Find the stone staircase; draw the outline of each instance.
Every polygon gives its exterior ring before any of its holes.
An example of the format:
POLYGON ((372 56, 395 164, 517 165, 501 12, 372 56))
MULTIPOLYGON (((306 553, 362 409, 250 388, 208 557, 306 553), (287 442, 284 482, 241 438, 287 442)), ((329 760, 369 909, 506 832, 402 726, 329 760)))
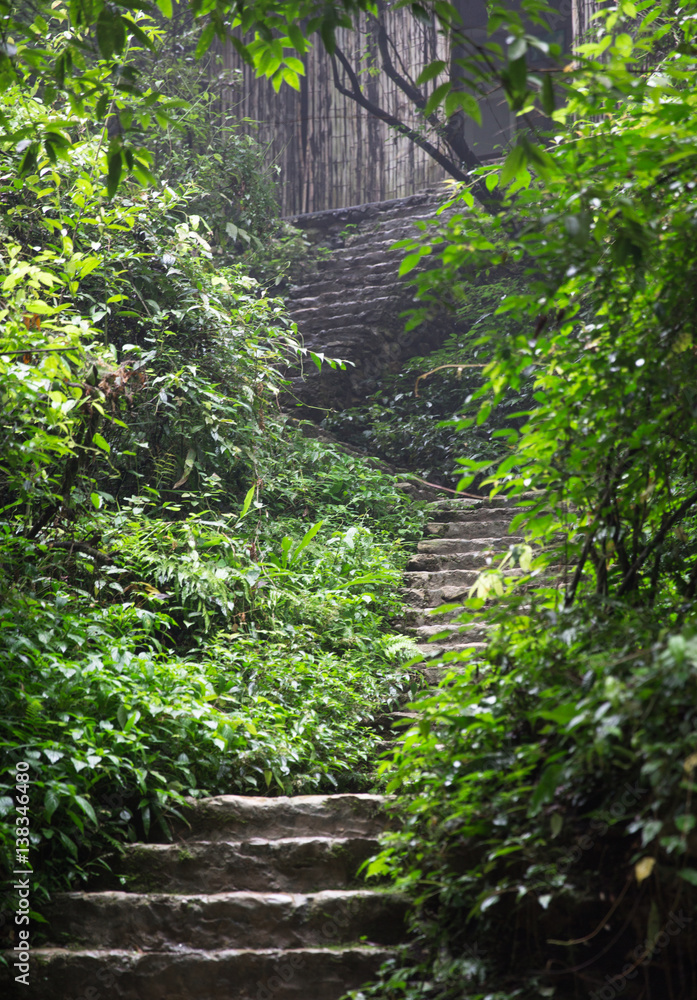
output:
POLYGON ((299 375, 291 381, 294 396, 318 406, 347 407, 362 401, 376 389, 384 373, 400 370, 405 359, 435 349, 454 328, 453 315, 444 315, 410 333, 404 333, 404 319, 399 316, 414 303, 411 288, 398 274, 403 252, 391 250, 395 242, 418 233, 418 222, 433 218, 446 197, 446 189, 435 189, 401 199, 305 215, 289 220, 305 231, 311 243, 330 252, 328 256, 302 275, 286 294, 287 309, 308 349, 333 357, 349 360, 352 364, 345 372, 333 371, 325 365, 319 374, 312 363, 306 365, 304 382, 299 375))
POLYGON ((401 619, 402 627, 411 631, 424 658, 421 669, 429 683, 437 683, 448 669, 456 669, 456 662, 448 668, 430 665, 429 661, 438 660, 441 656, 466 650, 480 651, 487 645, 486 624, 476 623, 463 626, 453 621, 459 612, 455 610, 438 613, 439 606, 462 603, 468 596, 470 588, 495 555, 502 555, 513 543, 523 541, 522 536, 510 534, 510 523, 519 510, 505 496, 492 499, 442 499, 428 504, 435 518, 425 526, 427 537, 417 544, 417 551, 407 563, 402 596, 408 606, 401 619))
POLYGON ((357 876, 360 865, 377 850, 377 836, 385 827, 384 800, 380 795, 346 794, 287 798, 221 796, 193 805, 175 843, 131 845, 119 869, 129 890, 107 888, 100 891, 60 894, 55 899, 49 946, 32 949, 31 986, 16 993, 31 1000, 212 1000, 333 1000, 375 976, 380 965, 404 935, 405 900, 393 892, 366 887, 357 876))
MULTIPOLYGON (((227 795, 192 803, 173 843, 131 844, 115 875, 90 891, 56 896, 47 945, 32 949, 31 985, 9 994, 35 1000, 332 1000, 374 978, 381 964, 405 937, 406 900, 387 888, 366 888, 358 869, 378 848, 378 837, 388 824, 384 797, 367 793, 268 798, 227 795)), ((431 612, 443 603, 462 601, 489 556, 504 551, 513 539, 507 530, 516 511, 504 497, 493 500, 438 500, 429 504, 435 518, 406 568, 404 596, 411 606, 400 624, 415 636, 425 657, 421 667, 429 684, 439 680, 445 668, 433 664, 443 652, 485 646, 485 627, 475 624, 462 633, 449 614, 434 616, 431 612), (447 634, 435 644, 428 641, 442 630, 447 634)))

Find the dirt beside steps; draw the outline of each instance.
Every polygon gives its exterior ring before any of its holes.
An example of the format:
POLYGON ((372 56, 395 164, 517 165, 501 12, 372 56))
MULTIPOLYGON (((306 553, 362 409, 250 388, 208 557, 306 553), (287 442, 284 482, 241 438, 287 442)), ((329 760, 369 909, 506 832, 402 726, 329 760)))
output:
POLYGON ((16 993, 31 1000, 300 1000, 334 1000, 370 979, 404 933, 405 900, 393 892, 367 887, 356 875, 362 862, 376 850, 378 835, 386 825, 382 796, 346 794, 287 798, 216 797, 192 806, 188 815, 191 826, 180 830, 175 844, 140 844, 130 847, 118 871, 126 878, 127 893, 120 882, 96 892, 61 894, 55 898, 50 945, 32 950, 31 986, 16 993))

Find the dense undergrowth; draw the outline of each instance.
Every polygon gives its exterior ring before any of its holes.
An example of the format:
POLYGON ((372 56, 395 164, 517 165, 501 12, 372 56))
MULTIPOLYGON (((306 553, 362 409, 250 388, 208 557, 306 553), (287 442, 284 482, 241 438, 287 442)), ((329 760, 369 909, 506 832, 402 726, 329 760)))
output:
POLYGON ((697 994, 696 930, 697 900, 697 718, 697 567, 695 259, 695 165, 697 154, 694 5, 678 9, 623 3, 597 14, 592 36, 571 65, 565 61, 545 83, 519 64, 503 84, 522 107, 536 86, 555 125, 545 150, 522 134, 502 165, 480 170, 488 190, 502 192, 499 213, 479 213, 465 188, 449 221, 434 220, 422 242, 436 253, 439 266, 417 277, 425 305, 459 285, 462 299, 472 294, 472 276, 501 265, 521 268, 522 291, 508 290, 491 318, 483 345, 490 359, 469 412, 458 423, 461 434, 471 433, 514 394, 529 395, 522 411, 496 432, 507 453, 492 464, 490 455, 463 454, 461 487, 476 483, 520 497, 521 509, 513 524, 528 540, 491 562, 462 608, 463 621, 482 620, 492 628, 486 652, 447 657, 458 672, 414 705, 420 716, 384 769, 406 823, 368 868, 374 875, 388 872, 414 895, 413 943, 374 988, 355 995, 390 1000, 462 1000, 664 998, 684 1000, 697 994), (554 111, 557 83, 565 105, 554 111))
MULTIPOLYGON (((686 1000, 697 994, 695 793, 697 762, 695 717, 697 550, 695 516, 695 163, 697 159, 694 4, 673 11, 625 1, 600 13, 596 42, 536 75, 525 54, 538 46, 513 12, 495 11, 512 34, 499 84, 522 117, 538 103, 556 127, 547 149, 522 131, 504 163, 478 175, 501 202, 484 217, 464 187, 450 219, 431 226, 437 267, 419 278, 423 295, 477 305, 473 335, 404 374, 404 383, 440 364, 484 363, 481 380, 419 383, 430 409, 456 423, 441 429, 391 394, 354 418, 363 438, 395 458, 408 446, 423 473, 460 464, 462 483, 527 495, 517 526, 528 538, 487 569, 465 609, 493 627, 486 652, 444 658, 460 670, 415 703, 420 715, 381 773, 405 820, 368 871, 391 876, 414 895, 413 943, 365 995, 387 1000, 500 1000, 579 997, 686 1000), (517 281, 488 318, 481 273, 517 281), (382 431, 394 406, 409 429, 402 437, 382 431)), ((235 205, 231 229, 202 191, 125 183, 111 201, 123 173, 151 183, 149 158, 110 137, 105 153, 82 104, 58 124, 31 78, 22 95, 6 87, 4 112, 16 131, 3 150, 1 483, 2 737, 7 760, 29 760, 32 776, 32 852, 48 887, 83 884, 98 853, 138 836, 167 836, 167 815, 181 795, 228 790, 256 793, 368 787, 381 741, 372 717, 408 689, 408 643, 386 630, 403 541, 418 537, 421 517, 380 473, 303 438, 277 415, 278 365, 302 350, 278 303, 235 261, 230 243, 262 219, 235 205)), ((180 113, 155 93, 123 98, 131 117, 180 113)), ((271 285, 277 264, 256 245, 271 285)), ((5 848, 14 841, 14 826, 2 823, 5 848)))
MULTIPOLYGON (((137 174, 108 199, 101 171, 102 137, 90 134, 89 119, 67 111, 62 133, 17 169, 23 150, 7 145, 2 150, 0 405, 0 737, 4 767, 0 785, 0 833, 3 867, 11 872, 16 859, 13 763, 28 762, 30 781, 29 857, 40 875, 36 905, 56 888, 84 885, 110 852, 131 839, 169 837, 169 819, 182 798, 230 791, 264 795, 371 788, 383 737, 377 717, 408 695, 414 677, 401 665, 413 655, 412 643, 390 630, 405 542, 419 537, 424 516, 386 476, 338 450, 307 438, 278 411, 279 364, 304 353, 280 300, 271 297, 232 251, 244 230, 270 275, 276 266, 278 229, 272 224, 264 243, 267 188, 246 187, 252 198, 230 208, 218 181, 225 153, 231 194, 236 160, 258 164, 259 151, 230 134, 229 120, 208 139, 219 143, 217 169, 177 183, 137 174)), ((30 134, 43 129, 47 110, 36 88, 17 102, 17 91, 5 91, 3 113, 30 134)), ((170 126, 171 169, 186 158, 186 131, 170 126)))

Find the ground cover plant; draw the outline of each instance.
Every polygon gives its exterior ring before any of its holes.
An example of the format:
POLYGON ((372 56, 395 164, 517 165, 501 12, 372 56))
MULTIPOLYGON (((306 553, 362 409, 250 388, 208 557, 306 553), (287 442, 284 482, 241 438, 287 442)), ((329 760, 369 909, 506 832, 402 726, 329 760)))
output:
MULTIPOLYGON (((217 203, 210 225, 202 214, 204 183, 172 185, 142 153, 144 169, 115 188, 102 172, 106 134, 92 128, 91 107, 65 107, 58 137, 26 156, 27 144, 13 138, 2 145, 0 404, 0 742, 4 754, 0 793, 0 839, 3 867, 12 870, 15 836, 10 768, 14 761, 28 761, 34 814, 30 851, 42 876, 38 899, 59 887, 86 885, 110 852, 137 838, 166 838, 181 797, 233 791, 269 795, 372 788, 383 735, 376 718, 409 694, 414 678, 403 666, 414 647, 389 626, 406 543, 419 536, 423 517, 387 476, 340 451, 307 439, 278 409, 281 366, 305 353, 282 306, 229 250, 219 255, 215 228, 223 211, 217 203)), ((37 86, 27 92, 6 82, 2 108, 9 132, 39 133, 55 111, 37 86)), ((268 193, 264 187, 248 209, 261 243, 268 193)))
MULTIPOLYGON (((480 578, 466 611, 489 615, 494 637, 482 659, 416 704, 421 717, 383 770, 407 820, 369 872, 390 873, 413 892, 415 944, 371 991, 380 998, 689 997, 695 993, 695 622, 694 312, 695 10, 624 1, 597 13, 597 32, 571 58, 535 36, 518 14, 492 7, 492 26, 510 30, 506 52, 476 45, 465 61, 477 86, 501 85, 522 126, 504 164, 478 172, 475 191, 495 194, 483 219, 465 186, 453 220, 434 224, 433 253, 440 266, 419 279, 425 295, 467 286, 473 274, 516 264, 525 286, 505 298, 483 332, 487 366, 458 432, 483 426, 501 402, 533 387, 533 402, 496 431, 506 455, 461 456, 463 489, 482 476, 494 490, 526 494, 518 525, 529 537, 480 578), (536 106, 555 124, 546 137, 524 127, 536 106), (540 73, 528 66, 528 53, 544 45, 553 62, 540 73)), ((156 829, 179 793, 221 787, 288 789, 341 785, 349 771, 367 775, 365 719, 409 679, 389 664, 405 645, 381 629, 396 564, 379 535, 393 486, 365 471, 363 496, 342 522, 347 466, 281 445, 274 362, 297 348, 281 307, 238 269, 216 272, 203 218, 168 188, 141 189, 124 178, 151 183, 152 161, 129 140, 130 125, 170 113, 165 96, 138 87, 122 57, 127 43, 150 45, 147 29, 116 5, 102 16, 77 4, 62 36, 44 48, 37 12, 7 14, 22 46, 0 52, 5 99, 3 289, 3 537, 7 648, 20 679, 7 695, 9 738, 54 780, 42 803, 44 827, 35 835, 48 871, 80 884, 90 850, 156 829), (106 122, 115 100, 125 132, 95 137, 90 122, 106 122), (178 753, 156 768, 150 755, 166 744, 178 753), (168 702, 152 683, 160 669, 168 702), (292 517, 288 530, 264 515, 292 517), (311 594, 311 619, 299 594, 311 594)), ((240 10, 239 28, 263 28, 245 52, 276 82, 298 83, 292 56, 306 45, 296 14, 331 47, 334 28, 361 5, 255 5, 240 10)), ((450 84, 435 87, 426 112, 443 104, 448 117, 473 105, 450 84)), ((201 51, 225 28, 225 4, 195 8, 206 23, 201 51)), ((439 2, 432 12, 452 26, 457 10, 439 2)))
POLYGON ((493 636, 481 661, 450 657, 463 670, 413 706, 422 716, 384 766, 407 822, 369 869, 375 874, 388 872, 415 894, 414 945, 375 988, 357 995, 383 998, 686 997, 695 993, 695 769, 696 583, 695 488, 694 167, 696 150, 694 8, 623 4, 598 12, 591 37, 542 84, 519 65, 519 84, 529 108, 538 93, 556 122, 544 149, 523 133, 503 164, 479 175, 503 196, 500 215, 481 219, 467 190, 451 223, 434 223, 432 245, 441 266, 417 278, 426 296, 467 279, 468 272, 514 260, 524 270, 525 292, 505 296, 491 322, 484 346, 493 353, 477 396, 480 412, 463 417, 463 430, 485 420, 505 394, 533 381, 533 401, 500 436, 509 449, 504 460, 461 456, 463 489, 481 475, 495 492, 507 491, 522 504, 513 525, 528 536, 481 576, 461 614, 489 622, 493 636), (523 321, 517 334, 495 322, 511 312, 523 321))

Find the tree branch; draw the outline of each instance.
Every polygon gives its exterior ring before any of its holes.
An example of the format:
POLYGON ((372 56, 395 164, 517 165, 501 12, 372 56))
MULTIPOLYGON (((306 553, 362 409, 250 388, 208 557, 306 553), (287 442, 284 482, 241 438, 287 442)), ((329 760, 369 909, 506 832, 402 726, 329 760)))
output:
POLYGON ((697 501, 697 491, 686 498, 680 506, 664 522, 658 533, 636 558, 624 578, 616 595, 620 597, 630 589, 634 577, 637 571, 656 548, 662 544, 669 531, 697 501))
POLYGON ((463 182, 468 180, 468 176, 426 139, 397 118, 375 104, 364 95, 357 76, 343 52, 337 47, 332 58, 332 65, 335 88, 343 95, 353 100, 370 113, 403 135, 407 137, 426 152, 452 176, 456 179, 463 182), (341 83, 337 67, 338 58, 351 83, 351 91, 341 83))
POLYGON ((66 550, 72 553, 73 549, 91 557, 95 562, 113 565, 113 561, 111 557, 86 543, 75 540, 57 540, 48 543, 48 548, 53 549, 57 548, 66 550))
MULTIPOLYGON (((473 194, 486 210, 494 214, 500 201, 496 194, 488 191, 484 183, 479 179, 473 180, 454 163, 452 159, 446 156, 431 143, 399 119, 387 112, 365 96, 361 88, 359 79, 343 52, 337 47, 332 58, 332 67, 334 84, 339 93, 349 98, 402 135, 406 136, 440 165, 456 180, 468 183, 473 194), (351 90, 344 86, 340 80, 337 64, 337 58, 351 83, 351 90)), ((475 158, 478 166, 480 161, 475 158)))

